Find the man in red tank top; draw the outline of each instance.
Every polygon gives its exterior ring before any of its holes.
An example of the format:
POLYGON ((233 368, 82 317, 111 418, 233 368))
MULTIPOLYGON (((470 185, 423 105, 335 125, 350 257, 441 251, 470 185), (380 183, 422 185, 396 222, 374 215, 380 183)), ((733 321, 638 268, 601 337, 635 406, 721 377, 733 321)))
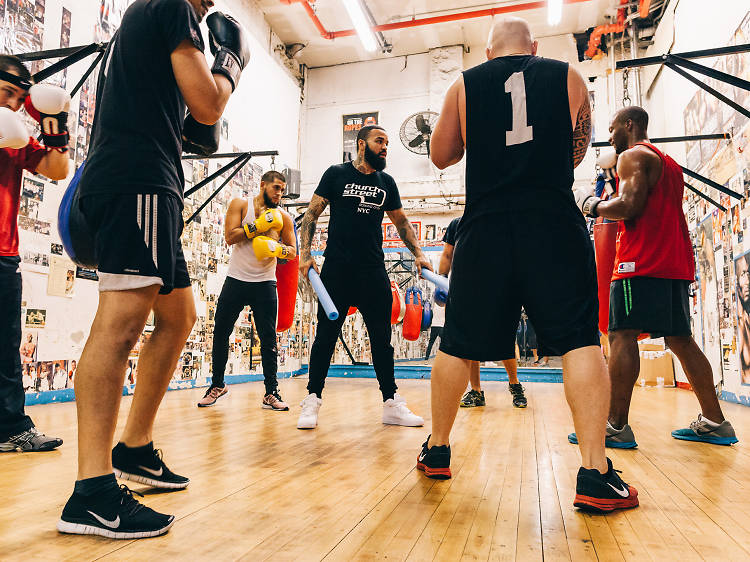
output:
POLYGON ((673 431, 672 436, 679 439, 729 445, 738 441, 730 422, 725 420, 715 392, 710 364, 692 337, 690 324, 689 287, 695 277, 693 249, 682 207, 684 182, 682 169, 676 162, 649 143, 647 132, 648 114, 641 107, 631 106, 618 111, 610 125, 610 141, 618 155, 619 196, 603 202, 594 196, 577 193, 576 197, 585 215, 619 221, 615 263, 610 290, 609 323, 611 398, 606 445, 619 448, 637 447, 633 432, 628 423, 628 414, 634 385, 638 378, 640 362, 637 340, 640 333, 648 333, 653 337, 665 337, 666 344, 677 356, 699 401, 702 413, 688 428, 673 431))

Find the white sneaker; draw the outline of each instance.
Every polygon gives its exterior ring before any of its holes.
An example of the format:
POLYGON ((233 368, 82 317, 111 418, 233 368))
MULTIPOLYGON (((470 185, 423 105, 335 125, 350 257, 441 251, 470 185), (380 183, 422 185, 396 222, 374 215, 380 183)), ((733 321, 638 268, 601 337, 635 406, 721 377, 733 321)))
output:
POLYGON ((384 404, 382 422, 385 424, 406 426, 415 427, 419 427, 424 425, 424 420, 410 411, 406 404, 406 400, 396 392, 393 399, 386 400, 384 404))
POLYGON ((318 412, 322 404, 322 399, 318 398, 315 394, 309 394, 301 403, 302 411, 299 417, 297 427, 299 429, 314 429, 317 425, 318 412))

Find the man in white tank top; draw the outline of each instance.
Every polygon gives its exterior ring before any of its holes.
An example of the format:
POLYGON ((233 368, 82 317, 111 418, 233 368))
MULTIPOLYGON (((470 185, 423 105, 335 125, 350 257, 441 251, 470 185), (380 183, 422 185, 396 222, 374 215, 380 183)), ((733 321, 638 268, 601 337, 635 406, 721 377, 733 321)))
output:
POLYGON ((289 214, 278 208, 286 186, 285 176, 277 171, 269 171, 262 176, 259 195, 249 201, 237 198, 230 202, 225 221, 225 239, 228 245, 233 246, 227 277, 218 300, 216 309, 212 358, 212 384, 198 404, 199 408, 211 406, 228 391, 223 377, 228 356, 228 341, 238 317, 245 306, 250 305, 261 346, 261 354, 265 386, 265 393, 262 403, 263 408, 278 411, 290 410, 279 394, 277 384, 277 356, 276 335, 277 313, 276 270, 277 258, 290 260, 296 256, 297 249, 293 220, 289 214))

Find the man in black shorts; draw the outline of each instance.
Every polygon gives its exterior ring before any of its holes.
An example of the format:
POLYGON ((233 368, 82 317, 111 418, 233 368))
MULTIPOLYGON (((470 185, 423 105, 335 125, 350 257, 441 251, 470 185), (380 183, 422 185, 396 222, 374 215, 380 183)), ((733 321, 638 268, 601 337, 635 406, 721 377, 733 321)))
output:
POLYGON ((578 473, 574 506, 605 512, 638 505, 637 492, 622 481, 605 455, 604 438, 610 384, 599 346, 597 327, 598 305, 594 255, 585 222, 577 208, 572 191, 574 167, 582 161, 591 137, 590 109, 586 85, 579 73, 565 63, 536 57, 536 43, 525 20, 509 17, 496 20, 490 35, 486 63, 469 70, 450 87, 432 139, 431 160, 441 169, 461 161, 466 150, 466 210, 459 226, 443 338, 432 372, 432 432, 418 456, 417 467, 433 478, 451 478, 449 436, 472 361, 495 360, 513 356, 516 325, 523 305, 545 347, 562 356, 567 397, 581 441, 582 465, 578 473), (547 271, 542 276, 528 256, 537 254, 543 247, 547 271))
POLYGON ((197 314, 181 244, 184 177, 181 162, 183 134, 193 134, 218 121, 250 55, 242 29, 234 19, 216 12, 207 19, 215 61, 211 69, 206 62, 199 23, 213 4, 213 0, 137 0, 125 11, 121 26, 111 40, 99 76, 96 113, 89 152, 79 187, 81 210, 92 233, 98 268, 100 297, 96 316, 78 365, 75 386, 78 421, 78 478, 58 524, 59 532, 97 535, 121 539, 141 538, 163 534, 172 526, 175 516, 158 513, 140 504, 125 486, 118 487, 115 476, 166 489, 184 489, 190 481, 168 470, 152 440, 154 418, 197 314), (153 309, 156 327, 141 352, 138 368, 138 382, 123 435, 113 451, 112 445, 128 356, 153 309), (193 119, 184 129, 186 105, 193 119))
MULTIPOLYGON (((619 111, 612 120, 610 141, 617 154, 618 195, 604 202, 584 189, 577 190, 576 198, 585 215, 618 221, 617 245, 609 299, 609 370, 612 381, 612 389, 606 441, 607 446, 618 448, 633 448, 637 446, 628 418, 633 389, 639 375, 640 359, 637 340, 640 333, 662 338, 680 361, 701 406, 701 414, 688 427, 673 431, 672 436, 678 439, 730 446, 738 441, 731 423, 725 419, 715 391, 711 365, 692 337, 690 322, 689 287, 695 278, 693 247, 683 209, 684 178, 682 168, 670 157, 651 144, 647 135, 648 113, 640 107, 630 106, 619 111)), ((577 443, 577 434, 570 434, 569 441, 577 443)))
POLYGON ((322 177, 305 214, 301 227, 300 274, 302 281, 306 284, 309 268, 318 268, 311 255, 311 242, 318 218, 330 202, 331 208, 327 245, 321 278, 339 314, 338 320, 329 321, 321 305, 318 310, 318 324, 310 355, 308 395, 303 401, 297 428, 310 429, 316 427, 325 380, 337 340, 349 307, 356 306, 362 315, 368 330, 374 367, 384 402, 383 423, 396 425, 421 426, 424 420, 410 411, 405 400, 397 392, 394 374, 394 350, 390 342, 392 330, 390 320, 392 301, 390 282, 384 264, 382 229, 383 215, 387 213, 407 248, 415 255, 417 272, 424 268, 432 269, 420 246, 413 228, 403 210, 397 185, 391 176, 382 171, 386 165, 388 137, 384 129, 376 126, 365 126, 359 131, 357 139, 357 157, 355 161, 329 167, 322 177))

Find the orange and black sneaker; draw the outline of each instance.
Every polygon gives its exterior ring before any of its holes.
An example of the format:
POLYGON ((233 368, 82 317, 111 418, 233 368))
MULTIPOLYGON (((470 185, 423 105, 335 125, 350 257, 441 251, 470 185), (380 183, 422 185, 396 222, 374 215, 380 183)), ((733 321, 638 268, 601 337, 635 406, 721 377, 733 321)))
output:
POLYGON ((580 468, 577 477, 576 495, 573 505, 584 510, 602 513, 607 513, 617 509, 633 508, 639 505, 637 489, 623 482, 619 475, 620 471, 613 469, 611 460, 607 458, 608 472, 603 474, 596 469, 590 469, 580 468))
POLYGON ((428 448, 428 444, 430 436, 428 436, 417 459, 417 469, 423 471, 427 477, 434 479, 447 479, 451 478, 450 463, 450 455, 451 457, 450 447, 445 445, 441 446, 433 446, 428 448))

